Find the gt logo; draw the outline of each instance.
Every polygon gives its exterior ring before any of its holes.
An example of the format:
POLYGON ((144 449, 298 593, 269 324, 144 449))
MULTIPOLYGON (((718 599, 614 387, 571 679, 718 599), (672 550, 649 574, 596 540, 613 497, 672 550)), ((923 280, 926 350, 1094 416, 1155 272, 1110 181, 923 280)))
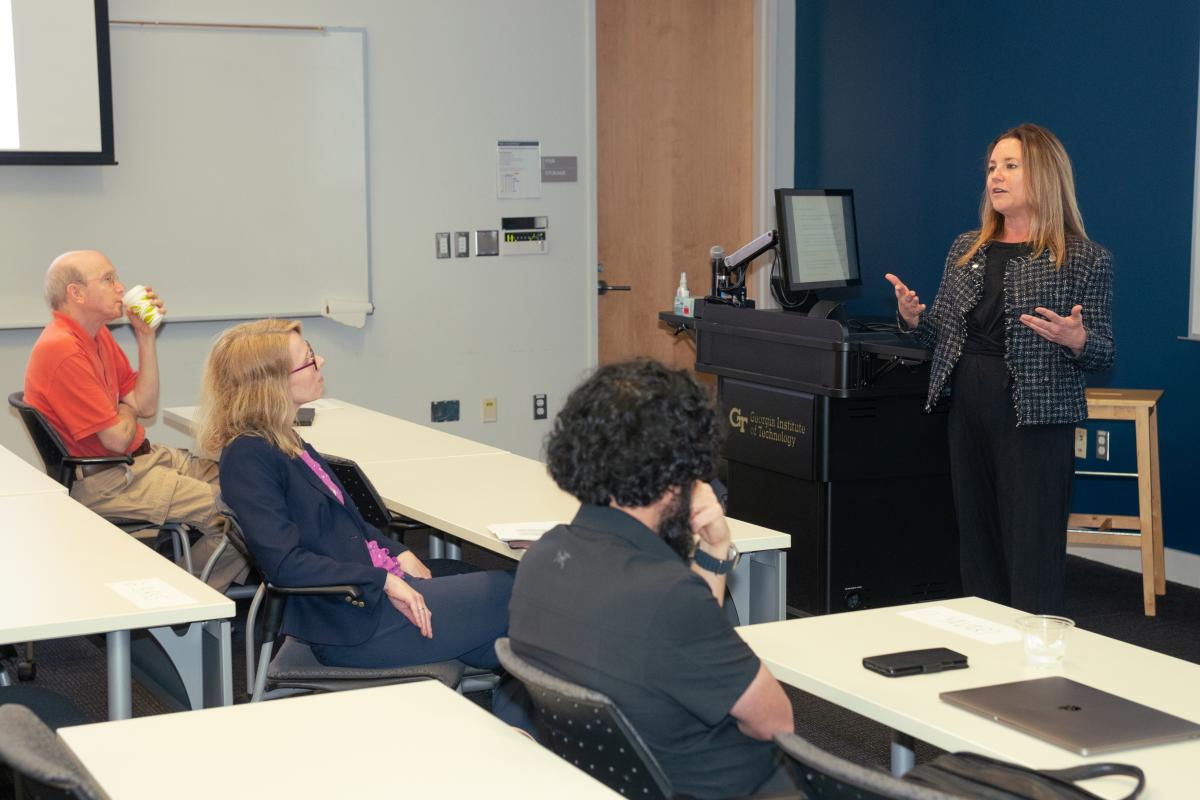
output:
POLYGON ((737 429, 741 433, 745 434, 745 426, 748 418, 742 414, 739 407, 732 407, 729 413, 729 422, 732 427, 737 429))

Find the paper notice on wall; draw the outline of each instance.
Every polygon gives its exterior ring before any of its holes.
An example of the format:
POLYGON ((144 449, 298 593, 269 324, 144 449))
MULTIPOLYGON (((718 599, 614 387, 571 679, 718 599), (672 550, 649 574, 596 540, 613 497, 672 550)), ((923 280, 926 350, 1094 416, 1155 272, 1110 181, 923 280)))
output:
POLYGON ((972 615, 956 611, 944 606, 933 606, 925 608, 902 612, 898 615, 947 631, 964 636, 987 644, 1000 644, 1020 641, 1021 635, 1015 628, 972 615))
POLYGON ((191 604, 195 602, 194 598, 171 586, 159 578, 147 578, 105 584, 108 588, 125 598, 139 608, 146 610, 171 607, 191 604))
POLYGON ((542 194, 542 180, 540 142, 535 140, 498 140, 497 145, 497 199, 541 198, 542 194))

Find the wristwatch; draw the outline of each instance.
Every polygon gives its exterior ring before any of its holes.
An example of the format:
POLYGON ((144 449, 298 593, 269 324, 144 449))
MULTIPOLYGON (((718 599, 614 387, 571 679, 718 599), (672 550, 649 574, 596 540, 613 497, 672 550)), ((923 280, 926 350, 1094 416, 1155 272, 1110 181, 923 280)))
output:
POLYGON ((741 554, 731 542, 728 548, 728 556, 726 560, 719 560, 697 547, 694 553, 694 562, 701 568, 709 572, 719 575, 724 575, 730 572, 736 566, 741 554))

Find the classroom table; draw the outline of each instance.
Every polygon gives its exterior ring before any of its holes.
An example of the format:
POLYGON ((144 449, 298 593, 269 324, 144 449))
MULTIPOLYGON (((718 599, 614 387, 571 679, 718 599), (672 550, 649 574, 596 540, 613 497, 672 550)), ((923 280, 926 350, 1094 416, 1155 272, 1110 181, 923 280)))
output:
MULTIPOLYGON (((949 751, 970 751, 1037 768, 1061 768, 1089 762, 1114 761, 1138 765, 1147 773, 1144 800, 1193 796, 1200 759, 1200 739, 1085 757, 939 700, 939 692, 1058 675, 1200 723, 1200 666, 1077 628, 1069 632, 1063 664, 1043 669, 1026 664, 1021 640, 992 644, 973 637, 995 624, 1011 627, 1024 612, 972 597, 868 610, 739 627, 738 632, 779 680, 881 723, 896 731, 892 745, 893 773, 901 774, 913 765, 912 737, 949 751), (865 656, 944 646, 968 656, 968 669, 891 678, 868 671, 860 664, 865 656), (904 615, 911 612, 942 615, 936 608, 959 620, 945 629, 904 615)), ((1086 783, 1086 788, 1105 797, 1121 797, 1133 784, 1126 779, 1110 778, 1086 783)))
MULTIPOLYGON (((296 430, 319 451, 352 459, 362 467, 389 509, 456 537, 517 560, 522 553, 507 546, 487 529, 491 523, 546 521, 569 522, 580 504, 554 484, 542 463, 428 427, 398 419, 335 399, 317 400, 314 424, 296 430)), ((738 520, 729 519, 733 541, 744 556, 728 579, 729 591, 741 619, 752 622, 784 619, 786 608, 786 550, 792 542, 789 535, 738 520)), ((196 407, 165 408, 164 421, 190 434, 196 407)), ((441 538, 431 536, 431 557, 442 556, 441 538)), ((453 559, 461 555, 456 542, 448 542, 444 553, 453 559)))
POLYGON ((67 490, 63 485, 46 474, 44 470, 31 464, 0 445, 0 497, 40 494, 67 494, 67 490))
POLYGON ((0 497, 0 516, 3 520, 0 568, 0 645, 102 633, 107 635, 108 701, 110 719, 124 719, 132 713, 130 630, 148 628, 178 669, 192 706, 232 703, 230 619, 235 613, 234 603, 63 493, 0 497), (178 631, 169 626, 187 626, 178 631))
MULTIPOLYGON (((297 428, 297 432, 319 452, 334 454, 353 459, 362 466, 379 461, 403 460, 505 452, 496 448, 440 430, 408 421, 336 399, 323 399, 307 404, 315 410, 314 424, 297 428)), ((190 435, 197 406, 166 408, 163 413, 164 422, 190 435)))
MULTIPOLYGON (((523 551, 509 547, 487 528, 491 523, 570 522, 581 504, 551 480, 542 462, 507 453, 458 458, 379 462, 364 467, 388 508, 437 529, 510 558, 519 559, 523 551)), ((783 619, 785 612, 786 549, 791 536, 738 520, 728 519, 733 541, 743 556, 728 580, 730 593, 742 619, 752 622, 783 619)))
POLYGON ((427 681, 359 690, 285 698, 274 701, 58 729, 58 734, 113 800, 157 800, 167 794, 175 800, 209 800, 222 797, 285 797, 297 800, 343 797, 488 798, 494 800, 552 798, 611 798, 619 795, 439 682, 427 681))

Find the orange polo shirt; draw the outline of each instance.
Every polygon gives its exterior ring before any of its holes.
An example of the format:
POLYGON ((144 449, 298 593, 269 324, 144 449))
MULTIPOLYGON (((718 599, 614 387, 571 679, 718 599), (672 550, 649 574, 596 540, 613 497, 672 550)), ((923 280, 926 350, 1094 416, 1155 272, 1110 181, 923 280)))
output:
MULTIPOLYGON (((51 322, 43 331, 32 350, 25 374, 24 399, 40 411, 59 434, 72 457, 113 455, 100 441, 96 434, 118 423, 117 409, 120 398, 133 390, 138 377, 125 354, 115 341, 107 326, 103 326, 94 338, 69 316, 55 311, 51 322)), ((145 438, 144 428, 139 424, 127 452, 137 449, 145 438)))

